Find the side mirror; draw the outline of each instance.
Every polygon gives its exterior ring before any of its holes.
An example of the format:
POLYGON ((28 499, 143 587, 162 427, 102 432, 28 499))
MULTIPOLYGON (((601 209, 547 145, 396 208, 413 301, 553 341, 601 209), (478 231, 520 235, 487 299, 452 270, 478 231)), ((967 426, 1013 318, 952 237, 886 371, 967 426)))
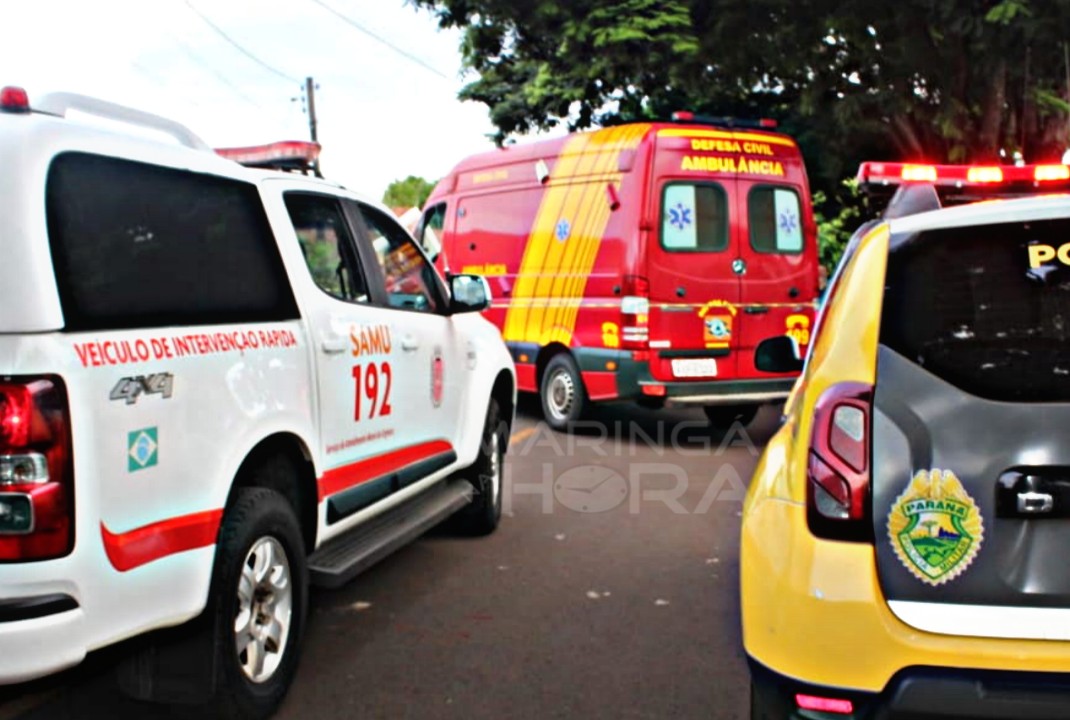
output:
POLYGON ((795 339, 786 335, 765 339, 757 347, 755 351, 755 365, 758 370, 765 372, 777 373, 800 372, 804 365, 804 360, 800 353, 800 349, 795 339))
POLYGON ((478 312, 487 309, 491 302, 491 293, 489 285, 484 277, 477 275, 468 275, 463 274, 451 276, 450 281, 451 297, 450 310, 451 314, 456 313, 478 312))

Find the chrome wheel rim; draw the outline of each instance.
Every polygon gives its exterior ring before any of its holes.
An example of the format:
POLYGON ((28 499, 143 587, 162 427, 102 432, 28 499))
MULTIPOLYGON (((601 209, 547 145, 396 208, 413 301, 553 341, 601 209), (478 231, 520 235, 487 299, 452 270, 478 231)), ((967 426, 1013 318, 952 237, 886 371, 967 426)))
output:
POLYGON ((254 683, 264 683, 276 673, 283 659, 290 629, 293 606, 293 588, 291 571, 285 551, 274 537, 262 537, 253 544, 243 563, 237 591, 238 608, 234 624, 235 642, 239 663, 245 676, 254 683))
POLYGON ((570 374, 564 368, 555 371, 551 377, 547 387, 547 407, 553 419, 557 421, 565 421, 573 405, 575 394, 575 384, 570 374))

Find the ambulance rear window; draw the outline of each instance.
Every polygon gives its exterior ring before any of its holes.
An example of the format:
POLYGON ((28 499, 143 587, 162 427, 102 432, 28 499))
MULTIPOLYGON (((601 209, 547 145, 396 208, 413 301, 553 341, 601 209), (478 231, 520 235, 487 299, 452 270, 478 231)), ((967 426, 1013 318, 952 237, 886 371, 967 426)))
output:
POLYGON ((970 394, 992 400, 1014 402, 1070 402, 1070 265, 1070 253, 1058 249, 1070 241, 1070 220, 1064 219, 934 230, 913 235, 893 237, 886 284, 880 342, 934 374, 970 394))
POLYGON ((757 252, 796 254, 803 252, 803 237, 801 223, 801 206, 798 193, 793 188, 769 186, 759 186, 751 190, 748 199, 748 222, 751 245, 757 252))
POLYGON ((727 195, 723 187, 715 183, 670 183, 665 186, 662 199, 661 244, 665 250, 680 252, 707 252, 724 250, 728 244, 728 210, 727 195))

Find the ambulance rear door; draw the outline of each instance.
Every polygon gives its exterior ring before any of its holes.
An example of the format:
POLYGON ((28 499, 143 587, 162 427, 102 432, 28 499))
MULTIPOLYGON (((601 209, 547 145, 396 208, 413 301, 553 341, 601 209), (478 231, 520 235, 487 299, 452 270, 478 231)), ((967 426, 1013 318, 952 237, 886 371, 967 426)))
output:
POLYGON ((732 231, 737 181, 734 162, 725 151, 730 150, 729 133, 692 128, 664 128, 659 131, 650 188, 653 226, 647 246, 647 268, 650 302, 649 330, 652 374, 657 379, 667 381, 707 381, 736 375, 736 348, 740 281, 733 264, 739 256, 738 234, 732 231))
POLYGON ((743 152, 739 165, 738 191, 733 208, 739 253, 737 269, 741 269, 740 304, 741 319, 739 323, 737 372, 740 378, 770 377, 769 373, 757 371, 754 361, 755 350, 764 340, 786 334, 795 338, 804 352, 809 343, 814 317, 814 304, 817 296, 818 258, 816 230, 802 158, 792 140, 772 134, 736 133, 743 152))

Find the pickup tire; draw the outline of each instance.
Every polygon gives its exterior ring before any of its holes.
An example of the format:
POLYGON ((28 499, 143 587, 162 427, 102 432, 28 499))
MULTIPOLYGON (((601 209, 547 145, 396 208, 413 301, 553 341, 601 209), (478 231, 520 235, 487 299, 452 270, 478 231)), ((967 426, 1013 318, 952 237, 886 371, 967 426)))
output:
POLYGON ((210 717, 261 720, 272 715, 285 697, 296 671, 308 606, 308 573, 305 549, 297 517, 288 501, 276 491, 260 487, 238 488, 224 518, 220 533, 208 612, 213 635, 216 693, 206 709, 210 717))
POLYGON ((502 417, 498 401, 491 397, 489 404, 477 459, 471 466, 458 473, 459 477, 471 483, 475 491, 472 502, 455 514, 451 521, 452 528, 458 533, 473 536, 488 535, 496 529, 501 519, 504 457, 509 439, 509 427, 502 417))
POLYGON ((581 374, 575 361, 567 352, 561 352, 550 359, 543 373, 540 391, 540 398, 544 416, 549 426, 558 431, 567 431, 570 424, 582 419, 587 409, 589 402, 581 374))

